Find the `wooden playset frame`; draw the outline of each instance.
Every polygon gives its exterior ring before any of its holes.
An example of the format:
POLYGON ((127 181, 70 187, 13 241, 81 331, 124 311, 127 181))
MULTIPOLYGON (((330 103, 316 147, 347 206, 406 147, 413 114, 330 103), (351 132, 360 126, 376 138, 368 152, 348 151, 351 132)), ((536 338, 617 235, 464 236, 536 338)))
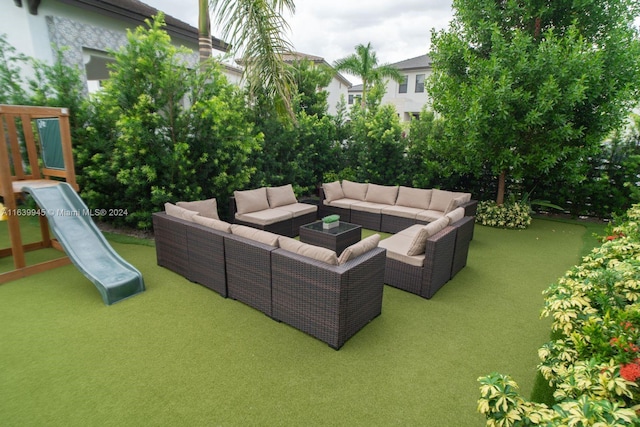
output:
POLYGON ((0 248, 0 258, 13 256, 14 269, 0 274, 0 284, 69 264, 70 260, 68 256, 27 266, 25 252, 52 247, 64 252, 61 246, 55 239, 51 238, 46 213, 36 209, 40 224, 41 240, 33 243, 23 244, 19 222, 20 218, 17 201, 24 197, 23 186, 37 187, 41 186, 56 185, 64 180, 77 191, 78 187, 76 180, 70 132, 69 111, 65 108, 0 105, 0 193, 6 210, 11 244, 10 248, 0 248), (34 130, 39 119, 58 119, 60 142, 64 167, 48 168, 43 160, 44 153, 41 142, 34 130), (28 162, 24 161, 23 151, 26 155, 28 162))

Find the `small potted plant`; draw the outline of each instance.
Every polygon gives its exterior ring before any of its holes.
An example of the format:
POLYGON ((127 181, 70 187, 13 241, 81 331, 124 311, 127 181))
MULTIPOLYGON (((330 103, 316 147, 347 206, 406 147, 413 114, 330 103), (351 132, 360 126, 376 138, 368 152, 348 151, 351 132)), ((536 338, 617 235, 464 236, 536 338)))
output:
POLYGON ((338 226, 340 217, 339 215, 330 215, 323 218, 322 219, 323 225, 323 229, 330 229, 338 226))

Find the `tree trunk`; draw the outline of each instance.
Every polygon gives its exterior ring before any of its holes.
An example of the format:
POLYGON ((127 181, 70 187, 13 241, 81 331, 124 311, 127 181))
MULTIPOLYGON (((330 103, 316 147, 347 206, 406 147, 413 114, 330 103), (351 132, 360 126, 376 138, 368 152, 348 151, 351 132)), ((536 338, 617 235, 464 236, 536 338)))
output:
POLYGON ((498 190, 496 202, 497 205, 502 205, 504 202, 505 187, 506 171, 502 171, 499 176, 498 181, 498 190))
POLYGON ((201 64, 207 61, 212 55, 212 47, 210 27, 210 22, 208 0, 199 0, 199 59, 201 64))

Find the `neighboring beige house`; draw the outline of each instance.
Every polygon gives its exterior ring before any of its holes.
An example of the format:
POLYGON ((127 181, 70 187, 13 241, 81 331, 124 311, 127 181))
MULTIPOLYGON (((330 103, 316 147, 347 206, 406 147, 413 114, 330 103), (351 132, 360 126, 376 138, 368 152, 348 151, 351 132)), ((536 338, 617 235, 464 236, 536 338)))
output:
POLYGON ((430 57, 426 54, 417 57, 401 61, 390 65, 398 69, 405 78, 401 84, 387 78, 387 91, 382 100, 382 104, 393 104, 398 112, 401 121, 409 121, 414 117, 418 117, 422 109, 427 102, 428 98, 425 88, 425 82, 432 70, 430 57))
MULTIPOLYGON (((328 87, 324 88, 328 93, 328 97, 327 101, 328 105, 328 114, 335 115, 337 111, 337 106, 341 98, 344 98, 346 103, 349 91, 352 85, 347 79, 338 72, 334 70, 334 76, 328 87)), ((322 58, 317 56, 296 52, 294 52, 284 57, 285 62, 291 63, 297 60, 301 60, 305 59, 311 61, 317 66, 325 66, 333 70, 333 68, 322 58)))
MULTIPOLYGON (((158 10, 137 0, 5 0, 0 3, 0 13, 3 23, 0 32, 6 34, 8 42, 20 53, 52 64, 54 57, 53 45, 68 48, 64 53, 64 60, 67 65, 75 66, 84 71, 83 77, 87 83, 87 91, 95 90, 99 85, 99 81, 108 78, 108 70, 106 64, 112 60, 107 51, 116 50, 127 43, 126 32, 144 24, 144 20, 157 14, 158 10)), ((198 29, 169 15, 165 15, 166 30, 175 45, 185 46, 194 53, 186 59, 193 68, 198 65, 198 29)), ((213 48, 221 52, 228 50, 228 45, 219 39, 212 38, 213 48)), ((237 74, 237 70, 224 69, 229 73, 237 74)))

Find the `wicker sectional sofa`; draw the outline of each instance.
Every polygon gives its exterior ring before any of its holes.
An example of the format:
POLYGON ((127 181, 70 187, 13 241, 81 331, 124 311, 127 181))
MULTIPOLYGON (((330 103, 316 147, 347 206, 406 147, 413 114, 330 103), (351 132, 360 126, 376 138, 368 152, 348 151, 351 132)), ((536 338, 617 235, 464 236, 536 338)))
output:
POLYGON ((367 183, 360 183, 345 180, 322 184, 320 198, 319 213, 320 217, 332 214, 338 214, 343 220, 361 225, 366 228, 391 233, 396 233, 416 224, 427 224, 441 218, 458 207, 464 208, 466 216, 475 217, 477 206, 477 201, 471 199, 471 193, 452 192, 436 189, 422 189, 400 186, 386 186, 367 183))
POLYGON ((477 201, 471 199, 471 194, 432 189, 421 189, 399 186, 385 186, 345 180, 322 184, 319 211, 321 217, 331 214, 337 214, 346 221, 358 224, 364 227, 395 234, 380 243, 386 250, 385 283, 429 299, 466 265, 470 243, 473 237, 477 201))
POLYGON ((298 202, 294 193, 292 186, 288 184, 280 187, 263 187, 251 190, 235 191, 230 200, 230 211, 233 222, 290 237, 297 236, 301 225, 310 223, 317 219, 317 206, 298 202))
POLYGON ((152 214, 158 264, 217 292, 224 297, 230 297, 261 311, 275 320, 283 322, 319 339, 335 349, 341 348, 348 339, 381 313, 384 275, 385 250, 378 247, 379 235, 372 236, 346 249, 338 258, 334 251, 302 243, 289 237, 237 224, 230 224, 175 205, 165 204, 165 211, 152 214))

